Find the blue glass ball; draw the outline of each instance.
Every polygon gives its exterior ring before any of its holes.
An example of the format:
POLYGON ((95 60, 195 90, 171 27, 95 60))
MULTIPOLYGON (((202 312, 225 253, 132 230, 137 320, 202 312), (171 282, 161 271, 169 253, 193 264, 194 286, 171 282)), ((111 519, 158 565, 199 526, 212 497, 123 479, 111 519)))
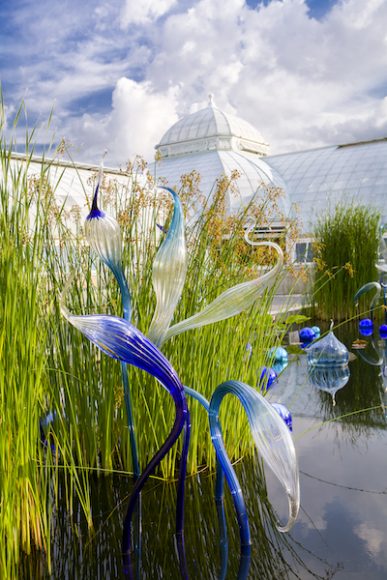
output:
POLYGON ((281 347, 273 347, 269 349, 268 354, 271 359, 272 357, 275 362, 284 362, 288 360, 288 354, 285 348, 281 347))
POLYGON ((299 334, 300 340, 303 344, 307 344, 313 341, 315 337, 315 334, 312 329, 313 328, 305 327, 301 329, 300 328, 299 334))
POLYGON ((321 331, 320 327, 316 326, 312 326, 314 327, 311 327, 311 329, 314 333, 315 337, 316 338, 320 337, 321 333, 321 331))
POLYGON ((373 322, 371 319, 367 318, 359 321, 359 331, 362 336, 371 336, 373 333, 373 322))
POLYGON ((359 329, 359 332, 361 336, 367 337, 372 336, 373 332, 373 328, 362 328, 364 329, 359 329))
POLYGON ((387 324, 382 324, 379 328, 379 333, 381 338, 383 339, 387 339, 387 324))
POLYGON ((269 367, 263 367, 262 370, 259 381, 259 385, 261 388, 264 387, 268 390, 278 378, 278 376, 276 372, 273 368, 269 367))
POLYGON ((284 421, 287 426, 292 433, 292 416, 286 406, 280 403, 272 403, 273 407, 284 421))

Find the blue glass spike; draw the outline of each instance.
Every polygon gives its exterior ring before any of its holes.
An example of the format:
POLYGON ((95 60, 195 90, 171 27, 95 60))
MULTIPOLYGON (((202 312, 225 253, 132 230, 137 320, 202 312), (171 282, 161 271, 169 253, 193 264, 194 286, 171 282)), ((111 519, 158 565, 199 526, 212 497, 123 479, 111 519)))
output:
POLYGON ((96 219, 101 218, 105 216, 104 212, 98 208, 98 194, 100 185, 98 181, 96 187, 92 202, 91 210, 87 217, 86 216, 86 220, 96 219))

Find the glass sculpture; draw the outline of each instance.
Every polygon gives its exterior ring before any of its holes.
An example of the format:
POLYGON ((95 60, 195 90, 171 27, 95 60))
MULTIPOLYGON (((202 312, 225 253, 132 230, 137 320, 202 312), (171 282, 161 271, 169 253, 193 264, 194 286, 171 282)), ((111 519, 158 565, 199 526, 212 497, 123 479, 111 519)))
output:
MULTIPOLYGON (((234 381, 225 382, 215 390, 210 402, 194 389, 182 385, 175 371, 160 349, 166 340, 185 331, 229 318, 249 308, 259 296, 262 290, 270 284, 283 266, 283 254, 281 248, 272 242, 257 242, 249 240, 247 231, 245 240, 252 245, 273 247, 277 254, 277 262, 271 270, 257 279, 236 285, 222 293, 200 312, 171 326, 174 311, 182 293, 187 267, 183 213, 180 199, 172 189, 164 187, 173 197, 174 209, 170 227, 157 252, 153 267, 152 278, 157 304, 147 337, 130 322, 132 310, 131 296, 122 266, 121 234, 118 223, 98 208, 98 194, 102 179, 102 164, 86 228, 87 237, 92 248, 113 273, 121 290, 124 317, 100 315, 72 315, 64 305, 66 292, 61 296, 62 312, 66 319, 103 352, 121 363, 131 440, 131 444, 135 447, 134 429, 126 364, 136 366, 154 376, 173 398, 176 411, 174 423, 167 438, 141 474, 137 474, 124 525, 123 548, 125 566, 130 570, 131 532, 131 521, 142 489, 146 481, 183 431, 184 435, 177 494, 176 528, 177 546, 182 561, 184 557, 183 529, 184 525, 184 487, 190 431, 189 411, 186 398, 187 394, 200 401, 209 413, 210 429, 218 460, 216 496, 222 497, 224 475, 231 491, 240 527, 241 545, 247 547, 251 543, 247 515, 240 486, 225 449, 218 417, 220 404, 226 393, 237 396, 246 410, 252 434, 259 452, 285 488, 289 501, 289 518, 286 524, 277 526, 280 531, 288 531, 295 521, 299 508, 299 489, 298 468, 293 441, 282 417, 260 394, 248 385, 234 381)), ((138 465, 137 451, 132 449, 133 465, 138 465)))
POLYGON ((349 359, 349 352, 345 345, 337 339, 333 332, 333 321, 331 324, 330 331, 322 338, 307 348, 307 359, 309 365, 318 366, 339 366, 347 364, 349 359))

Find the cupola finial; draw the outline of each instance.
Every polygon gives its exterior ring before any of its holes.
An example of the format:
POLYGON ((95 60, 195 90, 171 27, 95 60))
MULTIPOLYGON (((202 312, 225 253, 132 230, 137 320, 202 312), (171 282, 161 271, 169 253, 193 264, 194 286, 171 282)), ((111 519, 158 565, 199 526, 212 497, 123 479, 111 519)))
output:
POLYGON ((209 93, 208 98, 208 106, 212 107, 215 106, 214 99, 214 97, 212 93, 209 93))

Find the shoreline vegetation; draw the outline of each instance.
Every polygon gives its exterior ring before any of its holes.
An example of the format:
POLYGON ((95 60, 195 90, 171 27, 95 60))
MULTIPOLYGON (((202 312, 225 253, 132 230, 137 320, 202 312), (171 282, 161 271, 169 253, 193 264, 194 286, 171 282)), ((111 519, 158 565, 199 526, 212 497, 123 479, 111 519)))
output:
MULTIPOLYGON (((24 162, 12 163, 12 144, 2 139, 0 147, 1 178, 0 191, 0 270, 1 290, 0 313, 0 451, 1 527, 0 573, 2 577, 13 577, 23 552, 29 554, 33 548, 45 551, 48 571, 51 567, 50 540, 50 515, 60 501, 64 501, 71 516, 75 496, 80 504, 89 529, 93 529, 90 489, 90 477, 132 471, 128 432, 119 364, 100 353, 67 324, 60 314, 60 295, 70 276, 73 280, 66 299, 72 312, 121 314, 119 293, 111 274, 92 253, 86 243, 78 209, 58 205, 55 193, 57 184, 50 181, 50 161, 43 160, 39 174, 30 176, 28 171, 33 155, 32 136, 26 136, 27 152, 24 162), (59 477, 65 480, 65 498, 59 496, 59 477)), ((232 285, 257 276, 257 269, 271 265, 273 257, 269 251, 248 246, 243 239, 246 214, 224 220, 225 199, 228 190, 236 187, 237 173, 230 178, 222 177, 215 183, 211 202, 198 198, 199 175, 192 173, 182 177, 180 196, 188 218, 187 238, 189 261, 185 288, 175 315, 175 321, 186 319, 232 285), (188 221, 197 201, 205 208, 195 221, 188 221)), ((274 324, 269 312, 274 293, 273 288, 265 292, 249 311, 215 325, 197 329, 171 339, 164 351, 185 384, 196 389, 208 398, 218 384, 230 377, 257 387, 262 366, 268 363, 266 351, 279 343, 285 332, 285 324, 274 324)), ((102 183, 102 199, 119 221, 123 235, 123 260, 133 297, 135 325, 141 330, 148 329, 155 303, 151 281, 152 265, 162 234, 158 224, 167 230, 171 206, 170 197, 154 190, 149 174, 144 182, 132 178, 129 192, 112 180, 102 183)), ((145 465, 163 440, 171 425, 174 410, 167 394, 143 372, 130 368, 130 379, 141 466, 145 465)), ((246 418, 240 404, 230 396, 222 407, 221 418, 227 448, 232 461, 253 454, 246 418)), ((190 401, 192 435, 187 472, 194 475, 205 467, 213 471, 215 463, 206 414, 195 401, 190 401)), ((266 199, 249 208, 256 223, 269 222, 279 192, 268 190, 266 199)), ((163 460, 158 476, 173 482, 179 463, 181 444, 163 460)), ((146 168, 140 160, 128 168, 134 176, 146 168)), ((89 205, 93 190, 92 183, 87 192, 89 205)), ((65 171, 57 179, 64 179, 65 171)))

